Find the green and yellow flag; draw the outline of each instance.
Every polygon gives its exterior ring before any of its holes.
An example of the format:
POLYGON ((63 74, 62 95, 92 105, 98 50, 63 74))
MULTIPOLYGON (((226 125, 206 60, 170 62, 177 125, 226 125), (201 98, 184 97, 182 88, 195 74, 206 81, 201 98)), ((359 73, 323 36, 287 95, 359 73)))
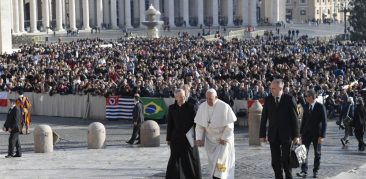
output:
POLYGON ((144 106, 144 114, 145 118, 154 119, 163 119, 165 115, 167 112, 166 106, 164 101, 163 98, 144 98, 144 97, 140 99, 143 102, 144 106))

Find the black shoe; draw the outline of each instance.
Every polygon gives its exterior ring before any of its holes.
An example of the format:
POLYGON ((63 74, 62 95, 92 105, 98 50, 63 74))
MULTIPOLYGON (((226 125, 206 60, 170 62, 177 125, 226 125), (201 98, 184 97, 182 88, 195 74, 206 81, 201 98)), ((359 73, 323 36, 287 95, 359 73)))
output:
POLYGON ((346 145, 346 141, 342 138, 340 139, 343 146, 344 148, 346 145))
POLYGON ((318 176, 318 172, 313 172, 313 178, 317 178, 318 176))
POLYGON ((358 150, 361 151, 365 151, 365 147, 364 146, 360 146, 358 150))
POLYGON ((129 141, 126 141, 126 143, 132 145, 133 143, 129 141))
POLYGON ((297 176, 299 177, 306 178, 307 174, 306 172, 302 171, 300 173, 296 173, 297 176))
POLYGON ((19 154, 17 154, 12 157, 21 157, 23 155, 19 154))
POLYGON ((6 158, 13 158, 15 156, 11 155, 7 155, 7 156, 4 157, 6 158))
POLYGON ((139 141, 135 144, 140 144, 140 141, 139 141))

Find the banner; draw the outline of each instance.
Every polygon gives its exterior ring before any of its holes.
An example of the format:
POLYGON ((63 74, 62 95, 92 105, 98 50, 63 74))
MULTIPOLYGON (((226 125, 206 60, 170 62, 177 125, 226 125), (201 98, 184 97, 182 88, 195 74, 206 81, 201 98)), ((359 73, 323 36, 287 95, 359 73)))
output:
POLYGON ((163 119, 165 115, 167 112, 166 106, 163 98, 144 98, 144 97, 140 99, 143 102, 144 106, 144 114, 145 118, 154 119, 163 119))
POLYGON ((7 103, 8 99, 7 92, 0 92, 0 107, 7 107, 8 103, 8 101, 7 103))

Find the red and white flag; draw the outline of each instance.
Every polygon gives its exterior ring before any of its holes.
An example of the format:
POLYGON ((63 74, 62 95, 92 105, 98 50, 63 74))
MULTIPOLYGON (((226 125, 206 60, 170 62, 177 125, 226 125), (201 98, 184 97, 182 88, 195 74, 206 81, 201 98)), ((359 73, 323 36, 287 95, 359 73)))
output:
POLYGON ((7 107, 8 105, 8 101, 7 103, 8 99, 8 95, 7 94, 9 93, 5 92, 0 92, 0 107, 7 107))

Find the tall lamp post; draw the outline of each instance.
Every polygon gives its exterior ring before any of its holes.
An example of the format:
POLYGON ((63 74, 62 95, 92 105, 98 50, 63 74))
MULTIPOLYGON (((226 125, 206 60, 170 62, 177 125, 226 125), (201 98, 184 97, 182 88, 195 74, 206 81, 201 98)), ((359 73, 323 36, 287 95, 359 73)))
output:
POLYGON ((345 4, 341 3, 341 8, 340 12, 343 12, 344 18, 344 40, 348 39, 347 38, 347 13, 351 11, 350 10, 347 6, 347 5, 346 1, 345 4))

